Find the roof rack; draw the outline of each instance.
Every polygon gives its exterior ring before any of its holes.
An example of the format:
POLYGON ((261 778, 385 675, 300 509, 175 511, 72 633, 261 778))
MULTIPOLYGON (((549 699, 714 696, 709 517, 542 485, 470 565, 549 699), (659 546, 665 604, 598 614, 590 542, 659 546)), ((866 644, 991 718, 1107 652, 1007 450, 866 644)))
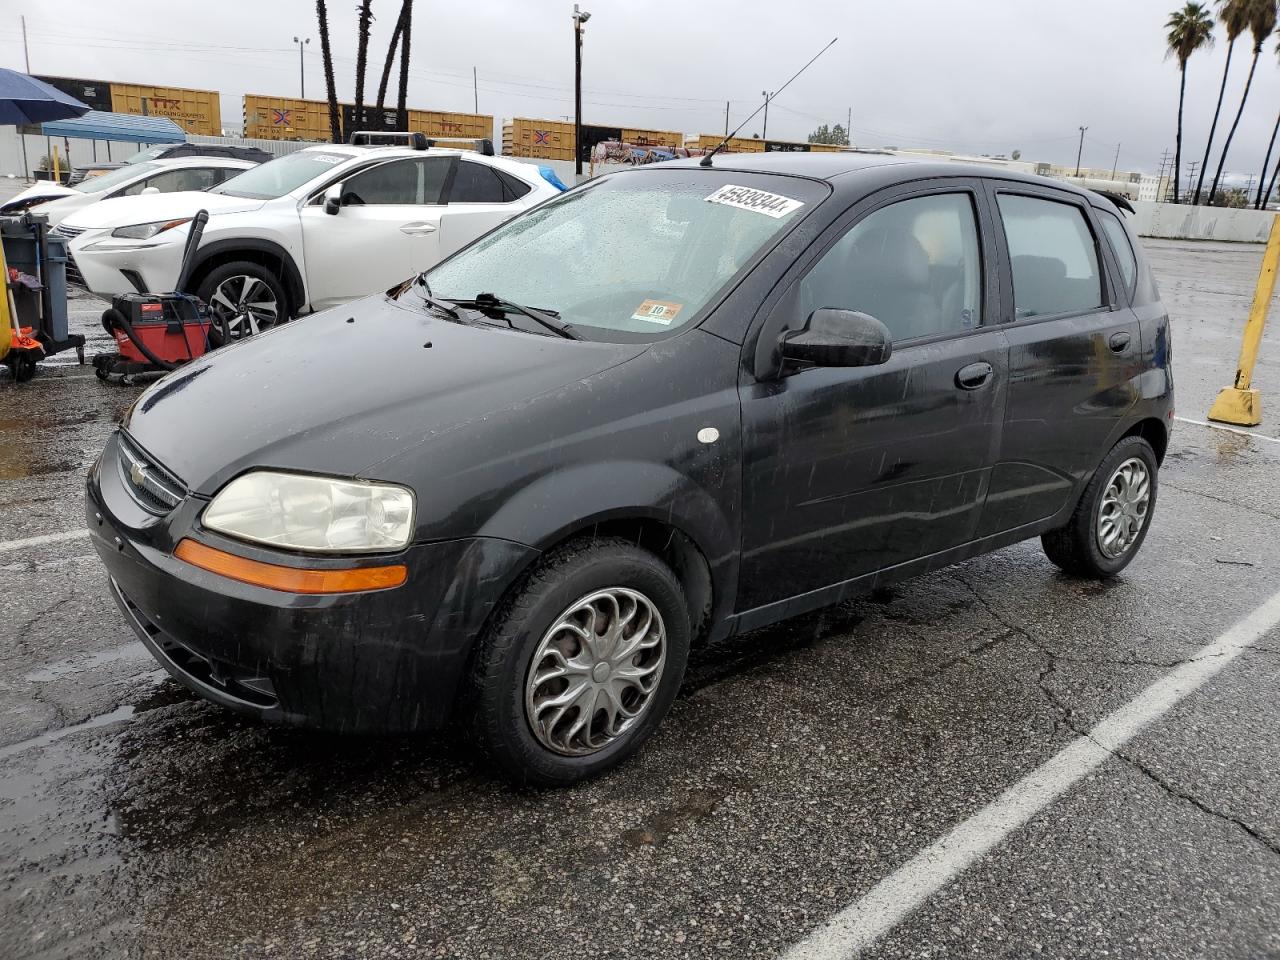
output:
POLYGON ((444 137, 427 137, 423 132, 375 131, 355 131, 350 134, 348 144, 355 146, 396 145, 404 143, 416 150, 427 150, 438 145, 459 144, 467 144, 478 153, 488 156, 494 156, 494 150, 492 140, 488 138, 444 137))

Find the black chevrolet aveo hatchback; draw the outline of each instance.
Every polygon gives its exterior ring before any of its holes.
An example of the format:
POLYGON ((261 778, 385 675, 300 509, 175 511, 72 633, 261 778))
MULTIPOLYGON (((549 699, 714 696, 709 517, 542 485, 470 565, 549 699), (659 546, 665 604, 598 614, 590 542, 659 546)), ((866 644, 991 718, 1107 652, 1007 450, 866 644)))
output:
POLYGON ((262 719, 338 731, 422 730, 461 716, 497 767, 520 783, 566 784, 615 766, 651 736, 678 693, 691 644, 724 638, 1027 538, 1040 537, 1050 561, 1074 575, 1110 577, 1134 559, 1151 522, 1173 409, 1168 319, 1133 235, 1107 198, 991 167, 850 154, 718 156, 711 167, 683 161, 601 177, 505 224, 401 288, 290 324, 192 363, 154 385, 134 406, 88 476, 88 522, 122 611, 152 653, 176 679, 209 700, 262 719))

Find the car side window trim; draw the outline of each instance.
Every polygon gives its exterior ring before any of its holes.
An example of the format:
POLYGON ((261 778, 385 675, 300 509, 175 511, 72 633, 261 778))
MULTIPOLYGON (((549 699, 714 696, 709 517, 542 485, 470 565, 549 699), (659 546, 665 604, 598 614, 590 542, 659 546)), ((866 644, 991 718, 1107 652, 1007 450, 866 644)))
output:
POLYGON ((1027 325, 1113 311, 1120 308, 1112 277, 1113 268, 1109 252, 1099 238, 1100 227, 1093 219, 1090 205, 1085 199, 1074 194, 1035 184, 1024 184, 1020 182, 992 180, 988 182, 990 203, 1003 270, 1008 279, 1008 298, 1003 311, 996 323, 1000 325, 1027 325), (1012 258, 997 199, 1002 195, 1018 196, 1069 205, 1077 209, 1083 218, 1092 239, 1100 277, 1101 304, 1090 308, 1038 315, 1022 318, 1017 318, 1013 289, 1012 258))

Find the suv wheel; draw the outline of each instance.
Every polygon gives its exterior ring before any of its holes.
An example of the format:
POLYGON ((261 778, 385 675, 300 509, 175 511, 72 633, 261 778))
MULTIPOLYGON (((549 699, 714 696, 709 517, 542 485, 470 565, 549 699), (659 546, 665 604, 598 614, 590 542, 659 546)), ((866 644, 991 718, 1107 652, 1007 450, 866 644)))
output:
POLYGON ((544 786, 565 785, 603 772, 627 758, 652 734, 669 709, 684 675, 690 640, 690 617, 681 585, 670 569, 655 555, 624 540, 611 538, 576 542, 551 553, 500 608, 481 643, 472 673, 474 722, 477 738, 502 773, 514 782, 544 786))
POLYGON ((247 261, 239 261, 221 265, 210 272, 199 285, 196 296, 208 305, 211 317, 210 340, 214 346, 220 346, 269 329, 289 319, 288 303, 283 284, 278 276, 262 265, 247 261))
POLYGON ((1153 448, 1142 437, 1126 437, 1116 445, 1095 472, 1069 522, 1063 527, 1043 535, 1042 544, 1048 558, 1067 573, 1099 579, 1114 576, 1132 561, 1145 539, 1156 506, 1158 465, 1153 448))

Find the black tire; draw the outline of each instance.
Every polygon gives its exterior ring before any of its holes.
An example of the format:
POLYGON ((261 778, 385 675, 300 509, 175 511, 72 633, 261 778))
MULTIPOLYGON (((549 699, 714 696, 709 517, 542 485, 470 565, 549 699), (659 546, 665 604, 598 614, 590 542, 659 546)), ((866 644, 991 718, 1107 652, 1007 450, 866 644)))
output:
POLYGON ((575 541, 550 553, 499 607, 481 640, 471 670, 470 712, 475 738, 504 777, 517 785, 564 786, 599 774, 628 758, 649 738, 669 710, 683 679, 690 642, 690 618, 684 592, 676 576, 656 555, 618 537, 575 541), (526 713, 525 686, 532 659, 547 631, 578 601, 594 592, 620 586, 644 594, 662 616, 667 656, 659 680, 649 695, 648 706, 632 725, 597 752, 579 757, 555 752, 538 740, 526 713))
MULTIPOLYGON (((221 285, 238 277, 251 277, 266 285, 277 304, 276 319, 270 326, 285 322, 291 317, 291 307, 283 280, 267 267, 250 261, 234 261, 217 266, 201 280, 196 292, 197 297, 209 307, 212 322, 209 335, 212 346, 216 347, 241 339, 242 335, 249 335, 245 322, 237 322, 236 317, 228 312, 222 304, 213 300, 215 293, 221 285)), ((267 329, 259 318, 255 318, 255 324, 262 329, 267 329)))
POLYGON ((1154 516, 1158 490, 1158 461, 1152 446, 1142 437, 1127 437, 1120 440, 1098 467, 1085 489, 1071 518, 1067 524, 1042 536, 1042 546, 1048 558, 1066 573, 1076 576, 1095 579, 1105 579, 1116 575, 1132 561, 1142 546, 1154 516), (1144 462, 1149 472, 1150 484, 1149 502, 1139 532, 1124 552, 1117 556, 1108 556, 1102 549, 1097 533, 1099 515, 1107 485, 1117 468, 1131 458, 1138 458, 1144 462))

